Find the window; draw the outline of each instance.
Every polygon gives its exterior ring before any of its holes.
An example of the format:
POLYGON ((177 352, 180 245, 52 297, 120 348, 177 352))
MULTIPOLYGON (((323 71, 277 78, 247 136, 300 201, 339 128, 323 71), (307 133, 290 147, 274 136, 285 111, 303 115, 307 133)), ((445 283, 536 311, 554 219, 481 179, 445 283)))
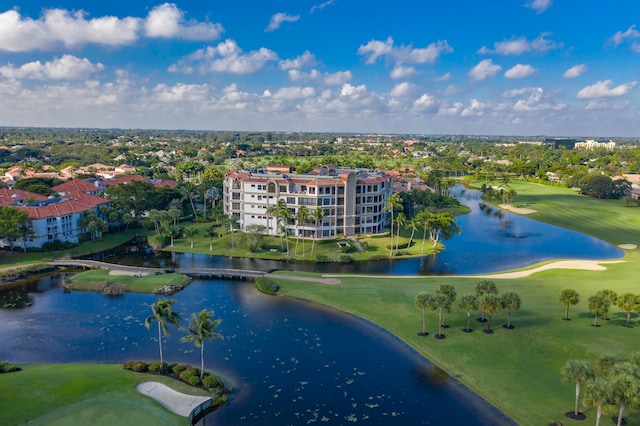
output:
POLYGON ((270 193, 275 193, 276 191, 276 187, 275 183, 271 182, 267 184, 267 192, 270 193))
POLYGON ((279 185, 279 191, 282 192, 287 192, 287 186, 285 185, 279 185))
POLYGON ((295 199, 296 201, 295 197, 287 197, 286 199, 286 203, 289 204, 295 204, 295 199))

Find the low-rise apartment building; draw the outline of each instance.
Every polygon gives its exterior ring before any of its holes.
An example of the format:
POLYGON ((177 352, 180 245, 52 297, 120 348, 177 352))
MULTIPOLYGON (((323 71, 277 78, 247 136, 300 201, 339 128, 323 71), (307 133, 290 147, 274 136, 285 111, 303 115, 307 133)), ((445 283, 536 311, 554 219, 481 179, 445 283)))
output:
POLYGON ((224 208, 225 215, 233 215, 242 231, 246 232, 250 225, 263 225, 268 235, 277 235, 278 228, 274 214, 269 214, 270 207, 277 205, 280 200, 284 201, 292 217, 296 216, 301 206, 307 206, 310 217, 305 223, 299 223, 294 220, 286 226, 288 235, 305 238, 319 239, 335 237, 340 234, 351 236, 358 234, 375 234, 383 232, 388 228, 389 215, 384 209, 386 201, 392 192, 394 178, 381 171, 346 168, 337 168, 331 165, 326 165, 314 168, 310 173, 302 174, 292 173, 289 166, 273 166, 266 169, 234 170, 225 176, 223 192, 224 208), (316 209, 322 210, 321 220, 316 220, 316 209))

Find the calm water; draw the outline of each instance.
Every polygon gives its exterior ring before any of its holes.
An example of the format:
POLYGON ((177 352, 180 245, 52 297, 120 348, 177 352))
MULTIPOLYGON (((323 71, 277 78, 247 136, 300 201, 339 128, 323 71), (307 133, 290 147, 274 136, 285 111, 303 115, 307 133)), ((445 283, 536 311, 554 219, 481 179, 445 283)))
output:
MULTIPOLYGON (((175 295, 175 310, 184 314, 212 308, 223 321, 219 329, 226 339, 206 343, 206 366, 217 371, 229 381, 234 390, 229 403, 206 419, 216 425, 296 425, 319 421, 334 424, 353 422, 390 425, 439 424, 490 425, 512 423, 500 413, 451 379, 390 334, 358 318, 308 303, 260 294, 250 283, 225 281, 195 281, 184 291, 175 295)), ((0 358, 20 363, 47 362, 81 362, 118 363, 132 359, 157 359, 158 352, 155 329, 148 331, 142 325, 156 296, 131 293, 117 299, 91 293, 74 292, 65 294, 57 285, 58 277, 49 277, 40 281, 38 290, 31 292, 31 307, 12 310, 0 309, 0 358)), ((199 365, 199 352, 192 344, 179 342, 182 333, 174 330, 165 343, 165 360, 199 365)))
MULTIPOLYGON (((623 251, 606 242, 590 236, 498 210, 486 212, 479 207, 480 201, 478 190, 465 190, 460 186, 456 186, 454 193, 460 200, 471 208, 471 213, 458 217, 457 222, 462 230, 461 234, 443 242, 447 248, 439 254, 412 259, 368 262, 357 262, 350 264, 321 264, 234 258, 217 255, 201 255, 174 253, 154 253, 139 247, 135 253, 112 252, 93 258, 120 263, 155 266, 160 265, 190 267, 215 267, 254 270, 290 269, 314 272, 407 275, 478 274, 518 268, 553 259, 610 259, 623 257, 623 251)), ((421 232, 416 232, 416 244, 421 245, 421 232)))

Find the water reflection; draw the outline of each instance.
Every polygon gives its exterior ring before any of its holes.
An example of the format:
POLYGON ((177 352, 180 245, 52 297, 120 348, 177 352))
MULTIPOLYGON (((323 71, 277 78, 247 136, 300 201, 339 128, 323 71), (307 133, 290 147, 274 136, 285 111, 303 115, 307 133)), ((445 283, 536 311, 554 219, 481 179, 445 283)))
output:
MULTIPOLYGON (((623 251, 606 242, 593 237, 506 212, 482 203, 478 191, 457 186, 453 193, 471 209, 471 213, 456 218, 463 233, 443 242, 447 248, 437 255, 400 260, 365 261, 348 264, 318 264, 310 262, 300 262, 234 258, 218 255, 171 253, 155 253, 143 245, 127 245, 123 248, 98 255, 97 260, 141 266, 202 267, 212 267, 267 271, 275 269, 290 269, 309 272, 405 275, 440 275, 488 273, 523 267, 540 262, 558 259, 610 259, 623 257, 623 251)), ((415 244, 423 243, 418 239, 415 244)))

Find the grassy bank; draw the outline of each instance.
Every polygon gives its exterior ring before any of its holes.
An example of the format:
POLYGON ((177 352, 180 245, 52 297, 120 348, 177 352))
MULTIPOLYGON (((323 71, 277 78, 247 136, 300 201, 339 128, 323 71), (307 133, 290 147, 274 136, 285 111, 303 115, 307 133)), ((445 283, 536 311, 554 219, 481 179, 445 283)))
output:
POLYGON ((103 239, 94 242, 88 241, 81 243, 77 246, 70 249, 50 252, 30 252, 24 253, 17 249, 12 254, 6 251, 0 252, 0 269, 5 268, 12 268, 26 265, 42 263, 44 259, 54 259, 67 258, 100 252, 123 244, 138 235, 146 235, 147 231, 140 229, 133 229, 113 234, 105 234, 103 239))
POLYGON ((111 282, 120 284, 125 292, 153 293, 156 290, 165 286, 183 286, 189 283, 191 279, 189 277, 179 274, 162 273, 155 275, 143 275, 139 277, 131 275, 111 275, 109 271, 101 270, 90 270, 74 275, 69 278, 73 290, 100 291, 101 287, 106 283, 111 282))
POLYGON ((37 425, 84 425, 109 426, 122 423, 143 425, 152 424, 171 426, 188 424, 188 420, 172 413, 150 398, 138 393, 135 388, 138 383, 151 380, 161 382, 177 391, 189 394, 209 396, 207 393, 168 378, 132 372, 123 370, 121 365, 101 365, 67 364, 45 365, 34 364, 22 366, 23 370, 19 372, 0 375, 3 392, 0 401, 0 411, 3 424, 14 425, 27 423, 37 425))
MULTIPOLYGON (((393 333, 521 424, 537 425, 560 421, 566 424, 579 424, 564 417, 563 413, 572 409, 575 385, 561 383, 560 369, 567 359, 576 357, 594 361, 603 355, 627 356, 639 349, 637 342, 640 335, 640 319, 633 313, 632 320, 636 327, 631 329, 624 328, 624 313, 612 306, 610 320, 598 328, 592 327, 593 317, 585 303, 589 296, 602 289, 610 289, 619 292, 638 292, 637 279, 640 274, 640 254, 637 249, 627 252, 623 263, 609 264, 604 271, 549 270, 524 278, 494 280, 500 292, 516 291, 523 300, 522 310, 512 315, 513 331, 501 327, 506 321, 506 312, 494 316, 494 335, 488 335, 480 331, 481 325, 473 321, 474 332, 466 334, 461 331, 466 322, 465 313, 456 305, 448 320, 452 327, 446 330, 447 338, 443 340, 434 339, 437 317, 432 312, 428 316, 429 337, 418 337, 417 332, 421 331, 421 313, 414 305, 414 296, 421 291, 433 292, 441 283, 454 284, 459 298, 466 293, 473 293, 479 278, 447 277, 394 278, 384 277, 345 277, 341 285, 328 286, 305 282, 279 280, 280 293, 332 306, 368 319, 393 333), (573 288, 581 295, 581 302, 571 309, 572 321, 562 321, 563 307, 558 300, 558 292, 564 288, 573 288)), ((624 202, 601 201, 581 197, 569 190, 516 183, 514 187, 519 194, 513 205, 536 209, 535 218, 600 237, 615 244, 626 243, 640 244, 639 208, 625 206, 624 202)), ((640 422, 638 411, 628 410, 625 418, 631 424, 640 422)), ((590 421, 596 418, 594 410, 584 409, 590 421)))

